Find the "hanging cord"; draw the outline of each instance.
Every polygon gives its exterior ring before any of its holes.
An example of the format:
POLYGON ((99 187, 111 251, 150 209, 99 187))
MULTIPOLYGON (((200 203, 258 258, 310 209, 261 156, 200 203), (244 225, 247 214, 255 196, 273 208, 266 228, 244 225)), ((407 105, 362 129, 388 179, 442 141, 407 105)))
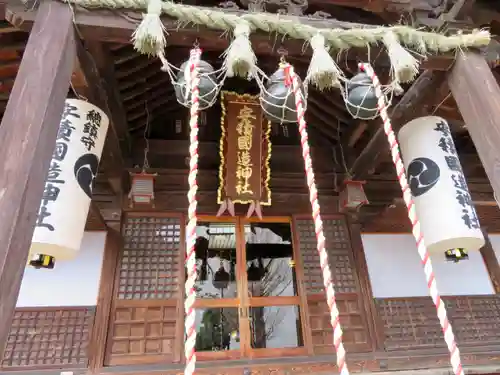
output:
POLYGON ((144 155, 143 161, 142 172, 145 172, 149 167, 148 155, 149 153, 149 140, 150 114, 148 108, 148 103, 146 99, 145 101, 146 123, 144 131, 143 136, 145 142, 144 155))
POLYGON ((358 66, 371 78, 378 100, 378 106, 389 144, 392 158, 403 194, 404 201, 408 210, 408 215, 412 225, 412 232, 416 242, 418 252, 421 258, 430 295, 436 308, 438 317, 450 355, 450 361, 455 375, 464 375, 464 371, 462 365, 459 350, 456 343, 451 324, 448 319, 445 305, 442 300, 438 291, 430 256, 424 241, 424 237, 421 231, 420 224, 410 189, 399 149, 399 145, 392 127, 390 119, 387 112, 387 107, 384 95, 381 88, 380 82, 371 65, 362 63, 358 66))
POLYGON ((189 203, 188 210, 187 239, 187 252, 185 260, 185 264, 187 271, 187 276, 185 284, 185 342, 184 346, 185 356, 185 375, 193 375, 195 371, 196 361, 196 354, 195 350, 196 338, 195 315, 194 305, 196 298, 195 284, 197 275, 195 252, 197 217, 196 211, 197 203, 196 195, 198 187, 197 184, 198 162, 198 128, 199 102, 199 86, 200 80, 199 71, 199 67, 201 56, 201 50, 196 47, 191 50, 190 56, 189 71, 185 73, 190 75, 190 79, 186 81, 189 86, 185 89, 190 91, 192 104, 190 108, 190 144, 189 149, 190 157, 188 181, 189 185, 188 199, 189 203))
POLYGON ((336 360, 340 375, 350 375, 345 360, 346 354, 342 339, 343 334, 339 319, 339 312, 336 301, 334 287, 328 257, 327 251, 325 247, 325 239, 318 198, 318 192, 316 187, 314 174, 308 139, 307 125, 304 118, 305 112, 304 103, 304 99, 298 78, 293 68, 290 64, 286 63, 282 65, 285 71, 286 83, 291 84, 295 98, 297 118, 301 140, 302 152, 310 198, 317 242, 317 249, 320 259, 320 264, 322 271, 323 281, 326 294, 327 302, 330 312, 330 320, 333 330, 333 342, 336 353, 336 360))

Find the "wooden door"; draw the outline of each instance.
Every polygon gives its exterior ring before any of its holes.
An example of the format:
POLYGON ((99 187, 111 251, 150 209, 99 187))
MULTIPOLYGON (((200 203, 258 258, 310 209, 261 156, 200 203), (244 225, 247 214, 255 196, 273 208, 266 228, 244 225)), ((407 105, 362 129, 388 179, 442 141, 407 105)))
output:
MULTIPOLYGON (((344 216, 336 215, 323 215, 323 224, 330 267, 335 287, 337 304, 340 312, 340 320, 343 331, 343 340, 347 350, 353 352, 367 352, 372 350, 373 344, 368 326, 368 316, 359 279, 359 270, 354 259, 350 236, 347 223, 344 216)), ((333 332, 331 327, 329 310, 326 302, 321 271, 313 220, 308 215, 294 217, 294 227, 296 235, 296 242, 300 252, 303 275, 303 282, 306 296, 312 344, 314 354, 320 355, 334 353, 333 340, 333 332)))
POLYGON ((305 322, 301 313, 301 289, 297 280, 297 270, 296 265, 297 251, 294 247, 290 218, 274 218, 270 217, 263 221, 251 219, 240 219, 242 273, 244 277, 241 279, 243 319, 241 321, 244 343, 244 355, 251 358, 262 357, 278 357, 300 355, 306 355, 307 351, 304 342, 305 322))
POLYGON ((106 349, 105 365, 122 365, 142 363, 169 363, 181 361, 182 348, 182 328, 183 300, 183 290, 180 286, 182 282, 184 269, 184 216, 172 214, 138 213, 128 213, 124 219, 122 227, 124 246, 120 254, 115 279, 115 284, 106 349))

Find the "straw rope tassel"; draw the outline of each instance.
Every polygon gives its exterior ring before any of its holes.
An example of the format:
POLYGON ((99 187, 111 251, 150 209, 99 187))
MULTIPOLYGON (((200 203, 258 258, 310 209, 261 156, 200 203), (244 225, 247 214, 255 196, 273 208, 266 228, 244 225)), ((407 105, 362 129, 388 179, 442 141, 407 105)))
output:
POLYGON ((194 304, 196 297, 196 293, 194 286, 197 276, 195 253, 196 232, 197 218, 196 212, 197 204, 196 195, 198 187, 197 184, 198 160, 198 124, 199 102, 199 65, 201 54, 201 50, 197 48, 191 50, 190 63, 191 83, 190 87, 192 104, 190 110, 190 144, 189 148, 190 158, 190 168, 188 178, 189 187, 188 198, 189 204, 188 211, 187 238, 187 252, 185 262, 187 272, 187 276, 185 284, 185 330, 186 336, 184 348, 186 363, 184 373, 186 375, 190 375, 194 374, 196 363, 195 345, 196 341, 195 316, 194 304))
POLYGON ((328 255, 325 246, 325 238, 323 228, 323 224, 320 213, 320 208, 318 200, 318 196, 308 141, 307 125, 304 118, 305 112, 303 101, 304 101, 297 75, 295 73, 291 65, 287 64, 284 67, 287 76, 290 78, 296 103, 297 119, 301 140, 302 152, 310 198, 317 242, 317 249, 319 256, 327 302, 330 312, 330 320, 333 330, 333 335, 337 366, 341 375, 349 375, 349 373, 345 359, 346 354, 342 339, 343 334, 339 319, 339 312, 336 301, 334 288, 328 259, 328 255))
POLYGON ((436 308, 438 317, 450 355, 450 361, 455 375, 464 375, 464 371, 462 365, 459 350, 456 343, 452 328, 447 316, 446 308, 438 292, 435 277, 430 258, 420 227, 420 223, 416 211, 399 150, 399 146, 387 112, 387 107, 381 87, 380 82, 373 69, 369 64, 359 64, 360 69, 366 72, 371 79, 375 89, 378 100, 378 106, 390 147, 392 157, 403 194, 404 201, 408 210, 408 215, 412 225, 412 232, 416 241, 418 252, 421 258, 430 295, 436 308))

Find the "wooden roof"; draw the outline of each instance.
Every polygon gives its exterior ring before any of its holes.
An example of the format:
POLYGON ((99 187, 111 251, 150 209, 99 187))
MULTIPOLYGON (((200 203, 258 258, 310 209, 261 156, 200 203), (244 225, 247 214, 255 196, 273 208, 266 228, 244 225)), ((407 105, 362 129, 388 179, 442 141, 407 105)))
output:
MULTIPOLYGON (((148 161, 150 167, 158 171, 157 192, 160 196, 170 190, 186 190, 185 174, 187 151, 187 111, 176 102, 172 85, 167 74, 161 72, 159 60, 137 54, 121 35, 115 37, 115 30, 106 37, 105 30, 95 30, 94 37, 102 39, 113 39, 113 42, 86 40, 74 76, 73 89, 79 94, 87 97, 107 95, 108 99, 102 102, 111 118, 113 140, 107 142, 100 175, 97 180, 94 199, 106 220, 119 221, 121 210, 120 186, 131 168, 144 165, 145 138, 149 141, 148 161), (99 93, 91 87, 94 79, 98 79, 99 93), (118 153, 122 164, 116 162, 118 153), (88 67, 97 67, 98 72, 88 67), (117 174, 117 165, 121 165, 117 174)), ((371 205, 365 209, 367 215, 378 214, 400 194, 385 140, 374 142, 380 131, 380 121, 356 121, 349 115, 338 90, 324 93, 310 90, 307 117, 312 145, 316 152, 316 166, 320 191, 335 195, 335 183, 343 179, 347 167, 357 178, 368 180, 366 188, 371 205)), ((401 123, 421 114, 435 113, 449 119, 468 181, 482 188, 472 194, 482 198, 492 200, 492 191, 455 103, 449 92, 443 71, 449 67, 449 63, 430 65, 424 75, 432 75, 432 84, 424 91, 422 83, 407 86, 405 96, 397 98, 393 107, 395 122, 401 123), (398 106, 400 100, 407 104, 398 106)), ((380 0, 375 2, 335 0, 330 1, 310 0, 308 13, 323 11, 334 15, 339 21, 352 21, 370 24, 379 24, 395 22, 402 6, 400 1, 380 0)), ((296 126, 274 124, 273 129, 273 170, 276 189, 281 190, 283 184, 291 191, 304 189, 303 174, 296 187, 289 175, 299 176, 303 171, 296 126)), ((0 22, 0 117, 4 110, 29 33, 14 28, 6 21, 0 22)), ((216 149, 219 133, 219 110, 217 104, 202 117, 200 137, 201 170, 200 178, 207 183, 206 188, 213 188, 218 160, 216 149)), ((171 39, 165 55, 177 66, 188 57, 189 46, 197 39, 205 50, 203 58, 215 66, 220 66, 223 41, 204 38, 202 33, 180 33, 171 39)), ((478 1, 470 15, 477 17, 476 24, 495 26, 500 19, 500 11, 484 0, 478 1)), ((278 43, 273 51, 264 50, 258 55, 259 66, 269 73, 275 71, 279 56, 278 43)), ((358 55, 354 52, 342 55, 339 61, 346 74, 354 74, 358 55)), ((301 75, 305 74, 309 61, 307 56, 294 54, 288 57, 301 75)), ((226 82, 225 89, 256 91, 248 82, 233 79, 226 82)), ((19 22, 20 15, 9 18, 24 30, 29 29, 29 13, 23 13, 24 23, 19 22)), ((433 6, 434 0, 423 1, 429 15, 439 13, 439 6, 433 6)), ((376 57, 375 62, 377 70, 382 76, 387 75, 387 69, 376 57)), ((199 5, 200 1, 189 2, 199 5)))

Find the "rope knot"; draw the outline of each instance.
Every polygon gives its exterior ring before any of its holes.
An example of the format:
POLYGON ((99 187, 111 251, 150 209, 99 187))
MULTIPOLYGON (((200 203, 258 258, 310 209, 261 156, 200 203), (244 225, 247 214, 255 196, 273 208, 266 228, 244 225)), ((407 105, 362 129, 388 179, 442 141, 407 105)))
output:
POLYGON ((241 36, 245 36, 248 38, 250 34, 251 31, 249 23, 246 21, 240 21, 236 26, 234 30, 234 34, 235 38, 237 38, 241 36))
POLYGON ((240 20, 236 25, 233 31, 234 35, 233 41, 225 52, 225 60, 223 66, 229 77, 238 76, 246 79, 254 73, 257 67, 257 59, 251 45, 250 38, 251 29, 249 23, 245 20, 240 20))
POLYGON ((312 37, 310 43, 313 50, 315 50, 319 48, 325 48, 326 40, 325 42, 325 38, 320 32, 312 37))
POLYGON ((144 54, 154 56, 158 56, 160 52, 164 50, 166 45, 166 37, 165 39, 166 30, 160 18, 162 11, 162 0, 148 0, 147 14, 143 14, 143 19, 137 28, 134 32, 132 37, 134 46, 136 50, 144 54))
POLYGON ((147 14, 150 15, 155 15, 160 16, 162 12, 162 1, 160 0, 150 0, 148 1, 147 14))
POLYGON ((313 53, 305 82, 312 82, 320 91, 334 87, 340 87, 340 78, 343 74, 329 53, 326 43, 325 38, 321 33, 316 33, 310 40, 311 48, 313 49, 313 53))

